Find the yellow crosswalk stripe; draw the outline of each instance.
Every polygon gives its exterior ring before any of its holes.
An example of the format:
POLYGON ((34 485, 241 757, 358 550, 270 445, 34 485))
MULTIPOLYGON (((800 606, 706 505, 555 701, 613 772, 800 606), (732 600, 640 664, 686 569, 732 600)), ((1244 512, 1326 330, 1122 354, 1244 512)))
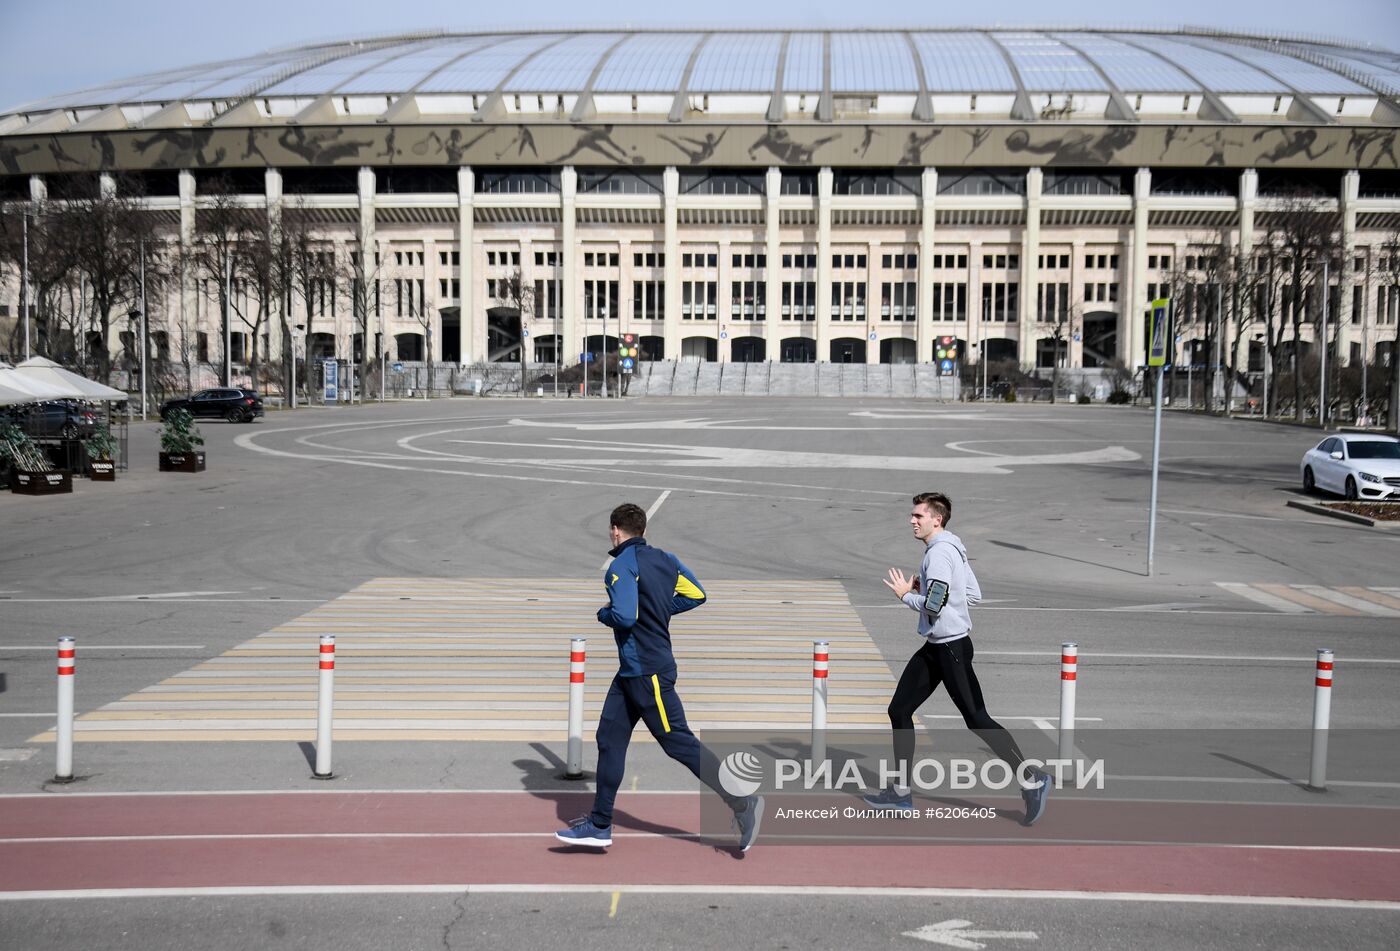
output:
POLYGON ((1317 585, 1269 583, 1234 583, 1218 582, 1217 586, 1251 602, 1282 613, 1315 613, 1354 617, 1395 617, 1400 611, 1400 599, 1384 587, 1340 586, 1329 587, 1317 585))
MULTIPOLYGON (((603 594, 598 579, 551 581, 549 597, 540 597, 538 579, 411 579, 379 578, 184 671, 79 717, 74 738, 81 741, 310 740, 315 734, 318 636, 337 634, 336 740, 560 741, 566 732, 569 637, 584 635, 590 640, 585 702, 586 732, 596 720, 617 661, 612 635, 591 617, 603 594)), ((829 723, 833 728, 884 725, 893 675, 838 582, 722 580, 707 582, 708 603, 698 611, 675 618, 672 627, 681 694, 692 729, 800 729, 810 721, 811 641, 829 640, 834 671, 829 684, 829 723)))

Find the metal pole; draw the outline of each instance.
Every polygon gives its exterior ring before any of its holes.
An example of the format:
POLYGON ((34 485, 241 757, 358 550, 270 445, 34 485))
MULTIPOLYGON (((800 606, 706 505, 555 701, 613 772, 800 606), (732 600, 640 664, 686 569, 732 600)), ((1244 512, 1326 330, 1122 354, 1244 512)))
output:
POLYGON ((1154 562, 1160 445, 1162 409, 1162 368, 1158 366, 1154 416, 1153 455, 1152 461, 1147 562, 1147 575, 1152 578, 1154 571, 1154 562))
POLYGON ((1225 362, 1224 355, 1224 338, 1225 330, 1223 310, 1223 281, 1217 280, 1216 285, 1217 289, 1215 318, 1216 322, 1216 342, 1214 355, 1215 365, 1212 372, 1212 389, 1214 389, 1214 381, 1219 378, 1222 382, 1222 415, 1228 417, 1230 406, 1230 381, 1221 377, 1225 362))
POLYGON ((319 659, 319 686, 316 752, 313 778, 325 780, 332 778, 332 732, 334 697, 335 640, 333 634, 320 635, 319 659))
POLYGON ((73 736, 75 659, 75 639, 69 635, 58 638, 56 757, 56 768, 54 781, 58 783, 69 783, 73 781, 72 749, 73 736))
POLYGON ((24 351, 26 360, 31 358, 30 315, 29 273, 28 258, 28 227, 29 213, 25 212, 22 217, 23 255, 21 290, 22 310, 24 321, 24 351))
POLYGON ((146 280, 146 262, 144 252, 144 236, 138 239, 138 251, 140 258, 140 306, 141 316, 140 325, 141 351, 139 365, 141 380, 141 406, 142 420, 146 421, 148 412, 147 401, 147 362, 148 338, 146 280))
POLYGON ((1269 414, 1269 381, 1270 359, 1268 340, 1268 333, 1266 328, 1263 358, 1263 417, 1267 418, 1269 414))
POLYGON ((586 638, 572 638, 570 644, 570 658, 567 742, 565 779, 583 779, 583 713, 585 684, 586 638))
POLYGON ((1321 346, 1318 419, 1320 428, 1325 429, 1327 425, 1327 380, 1328 346, 1327 332, 1329 295, 1328 279, 1328 261, 1324 258, 1322 266, 1321 313, 1321 346))
POLYGON ((589 363, 588 339, 585 325, 581 357, 581 361, 583 369, 583 379, 581 396, 586 400, 587 394, 587 390, 589 363))
POLYGON ((811 755, 810 760, 814 767, 819 767, 827 758, 826 741, 828 702, 829 641, 813 641, 813 665, 811 755))
POLYGON ((1063 760, 1073 759, 1077 675, 1077 642, 1063 642, 1061 650, 1061 683, 1058 746, 1058 757, 1063 760))
POLYGON ((1360 416, 1366 421, 1365 425, 1369 425, 1368 374, 1368 351, 1367 328, 1364 308, 1360 318, 1361 324, 1362 346, 1361 350, 1362 366, 1361 409, 1360 416))
POLYGON ((1329 649, 1316 649, 1315 686, 1309 788, 1316 791, 1326 790, 1326 768, 1331 694, 1333 675, 1334 653, 1329 649))

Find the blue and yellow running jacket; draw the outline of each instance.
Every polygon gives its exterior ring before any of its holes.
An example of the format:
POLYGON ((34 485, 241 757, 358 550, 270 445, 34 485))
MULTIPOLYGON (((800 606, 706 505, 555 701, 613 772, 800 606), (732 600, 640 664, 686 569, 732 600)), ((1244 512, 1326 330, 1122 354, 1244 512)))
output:
POLYGON ((610 603, 599 609, 597 616, 599 622, 613 629, 620 660, 619 675, 625 677, 647 676, 674 669, 675 661, 671 648, 669 621, 672 615, 690 610, 704 602, 706 595, 696 578, 674 555, 648 545, 643 537, 635 537, 625 541, 610 552, 614 559, 606 570, 604 581, 610 603))

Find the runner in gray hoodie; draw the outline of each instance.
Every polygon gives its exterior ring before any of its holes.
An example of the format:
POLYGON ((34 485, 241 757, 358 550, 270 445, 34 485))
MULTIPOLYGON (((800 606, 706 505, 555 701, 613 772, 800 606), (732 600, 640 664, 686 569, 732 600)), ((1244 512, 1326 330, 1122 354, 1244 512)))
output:
MULTIPOLYGON (((952 503, 943 493, 922 493, 914 497, 910 521, 915 538, 926 545, 918 576, 907 579, 901 570, 892 567, 883 583, 918 615, 918 633, 926 642, 909 660, 887 710, 893 727, 895 760, 906 783, 915 744, 913 715, 942 683, 966 723, 1019 776, 1025 758, 1012 736, 988 714, 973 664, 970 606, 978 603, 983 596, 961 540, 945 528, 951 517, 952 503)), ((1022 789, 1026 810, 1024 824, 1031 825, 1042 815, 1050 786, 1048 774, 1032 769, 1022 789)), ((864 798, 871 805, 907 811, 914 810, 908 785, 894 785, 864 798)))

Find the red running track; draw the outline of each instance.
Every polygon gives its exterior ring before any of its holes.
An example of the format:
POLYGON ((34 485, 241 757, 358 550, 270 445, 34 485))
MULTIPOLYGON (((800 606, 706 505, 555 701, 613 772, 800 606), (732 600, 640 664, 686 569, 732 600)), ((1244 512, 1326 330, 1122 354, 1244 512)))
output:
MULTIPOLYGON (((765 835, 748 855, 737 854, 732 837, 702 837, 700 796, 627 792, 619 797, 613 848, 606 853, 565 847, 550 834, 566 820, 587 811, 591 796, 578 793, 462 793, 272 793, 16 797, 0 800, 0 892, 151 888, 500 884, 923 887, 1139 892, 1400 901, 1400 851, 1344 851, 1299 847, 1245 848, 1233 837, 1196 837, 1197 844, 1098 845, 1054 844, 1055 838, 1084 833, 1089 813, 1078 804, 1061 800, 1033 831, 1014 825, 1015 814, 996 823, 998 833, 1014 830, 1006 844, 932 842, 902 847, 889 840, 799 845, 781 836, 781 823, 765 822, 765 835)), ((1188 823, 1200 804, 1091 803, 1092 808, 1178 809, 1171 822, 1188 823)), ((1282 807, 1307 825, 1324 819, 1282 807)), ((1351 811, 1319 809, 1328 817, 1351 811)))

